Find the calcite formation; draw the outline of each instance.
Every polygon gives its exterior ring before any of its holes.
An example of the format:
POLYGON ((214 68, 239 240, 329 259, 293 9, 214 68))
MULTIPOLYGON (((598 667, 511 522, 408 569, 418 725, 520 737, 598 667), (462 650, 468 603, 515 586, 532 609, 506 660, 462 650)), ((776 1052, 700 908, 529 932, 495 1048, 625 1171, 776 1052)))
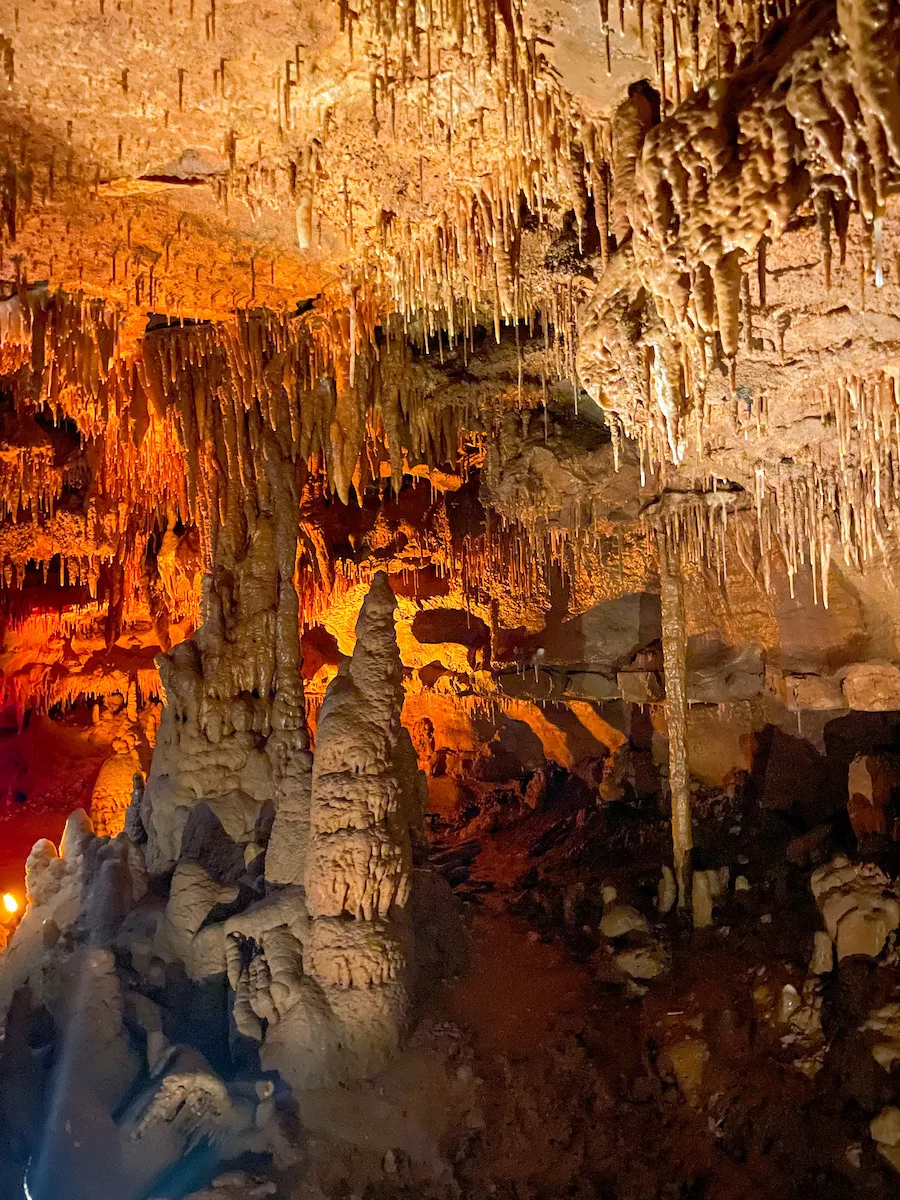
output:
MULTIPOLYGON (((7 865, 25 911, 0 965, 0 993, 19 1063, 46 1009, 60 1111, 40 1156, 20 1128, 14 1177, 49 1195, 169 1194, 168 1165, 210 1146, 212 1180, 223 1148, 272 1153, 283 1086, 297 1095, 375 1073, 392 1060, 413 1020, 418 965, 441 943, 428 911, 441 889, 419 870, 428 839, 457 824, 477 858, 483 831, 543 821, 535 862, 576 830, 571 870, 592 864, 591 832, 633 811, 668 822, 655 930, 631 904, 593 914, 621 985, 656 978, 674 961, 664 930, 704 929, 765 891, 750 868, 730 893, 717 847, 693 839, 711 809, 752 801, 796 824, 788 861, 809 870, 820 915, 814 973, 892 950, 900 904, 886 861, 898 836, 892 715, 900 711, 900 312, 898 11, 883 0, 827 0, 755 5, 743 0, 476 0, 271 0, 252 15, 232 0, 6 1, 0 23, 0 840, 21 815, 49 838, 7 865), (857 857, 833 857, 846 806, 857 857)), ((694 1030, 672 1040, 671 1073, 690 1107, 702 1107, 710 1049, 694 1030)), ((563 906, 571 944, 593 937, 587 894, 576 879, 563 906)), ((208 1188, 213 1196, 267 1187, 242 1167, 208 1188)), ((896 1108, 886 1107, 872 1134, 891 1163, 896 1108)), ((791 983, 787 998, 812 1013, 814 997, 791 983)))
POLYGON ((314 773, 289 665, 297 662, 296 594, 275 667, 258 637, 264 621, 278 629, 277 560, 263 533, 238 565, 225 621, 221 596, 196 641, 181 644, 164 672, 169 700, 146 789, 137 776, 123 831, 112 837, 96 832, 83 812, 70 817, 59 853, 50 841, 38 842, 27 863, 28 906, 3 961, 0 984, 4 1012, 23 986, 58 1020, 60 1055, 52 1093, 58 1116, 27 1171, 36 1192, 79 1197, 98 1185, 124 1196, 142 1194, 202 1138, 232 1156, 237 1144, 260 1145, 261 1114, 273 1085, 251 1074, 227 1085, 190 1039, 188 1013, 164 1016, 159 983, 173 972, 184 971, 199 995, 216 997, 207 1015, 241 1063, 244 1043, 258 1045, 258 1061, 297 1091, 372 1074, 394 1054, 410 1024, 415 957, 409 904, 412 881, 412 833, 420 827, 423 797, 412 743, 400 726, 401 670, 394 627, 394 598, 386 575, 377 575, 358 619, 356 649, 331 685, 321 713, 314 773), (97 1122, 119 1150, 97 1164, 91 1125, 97 1122), (167 891, 164 912, 153 897, 167 891), (223 713, 239 717, 223 730, 223 713), (187 1041, 169 1042, 177 1028, 187 1041))
POLYGON ((262 1062, 278 1068, 296 1087, 317 1086, 349 1075, 375 1071, 398 1044, 409 1021, 414 938, 408 908, 412 878, 411 832, 421 821, 423 801, 414 751, 400 724, 400 664, 393 627, 394 599, 385 575, 376 576, 358 619, 356 647, 329 687, 319 718, 311 797, 306 813, 279 807, 272 832, 266 878, 283 889, 259 906, 226 921, 228 970, 236 994, 235 1019, 239 1032, 262 1042, 262 1062))
POLYGON ((811 881, 812 890, 829 935, 835 944, 839 959, 853 955, 877 956, 884 948, 889 936, 900 926, 900 902, 886 875, 874 864, 853 864, 844 856, 839 856, 813 873, 811 881))

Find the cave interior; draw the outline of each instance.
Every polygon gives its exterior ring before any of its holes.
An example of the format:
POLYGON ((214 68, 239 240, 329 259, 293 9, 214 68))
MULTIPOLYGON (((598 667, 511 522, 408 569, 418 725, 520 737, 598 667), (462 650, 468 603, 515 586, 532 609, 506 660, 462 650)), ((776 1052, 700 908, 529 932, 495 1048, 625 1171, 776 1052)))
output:
POLYGON ((900 9, 884 0, 108 0, 0 0, 0 1200, 753 1200, 765 1196, 889 1200, 900 1169, 900 225, 900 9))

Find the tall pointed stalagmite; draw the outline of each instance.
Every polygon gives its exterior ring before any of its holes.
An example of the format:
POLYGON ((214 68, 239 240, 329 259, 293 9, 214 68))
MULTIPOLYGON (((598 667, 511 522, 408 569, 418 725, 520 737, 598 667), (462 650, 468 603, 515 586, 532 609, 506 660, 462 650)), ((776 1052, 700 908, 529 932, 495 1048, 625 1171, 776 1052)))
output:
POLYGON ((262 1061, 281 1071, 296 1088, 316 1086, 378 1071, 397 1047, 409 1023, 413 951, 412 928, 408 906, 412 876, 411 832, 422 817, 423 782, 408 733, 399 723, 403 697, 401 664, 394 624, 395 599, 384 571, 375 576, 356 625, 357 640, 352 657, 345 659, 328 688, 318 724, 304 884, 308 922, 302 933, 302 979, 296 984, 296 1003, 269 1027, 261 1053, 262 1061))

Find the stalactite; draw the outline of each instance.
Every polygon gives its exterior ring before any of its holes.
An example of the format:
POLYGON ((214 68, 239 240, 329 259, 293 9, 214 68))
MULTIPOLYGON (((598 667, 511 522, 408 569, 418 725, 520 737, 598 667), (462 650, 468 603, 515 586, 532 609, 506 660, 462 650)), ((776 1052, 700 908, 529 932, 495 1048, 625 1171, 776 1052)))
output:
POLYGON ((615 112, 612 125, 613 173, 612 228, 618 242, 622 241, 631 230, 631 211, 634 201, 635 173, 643 142, 654 121, 653 103, 650 97, 641 85, 631 85, 628 98, 619 105, 615 112))
POLYGON ((298 246, 304 252, 312 247, 313 227, 313 211, 315 182, 320 146, 314 139, 306 147, 304 151, 297 184, 297 202, 296 217, 298 246))

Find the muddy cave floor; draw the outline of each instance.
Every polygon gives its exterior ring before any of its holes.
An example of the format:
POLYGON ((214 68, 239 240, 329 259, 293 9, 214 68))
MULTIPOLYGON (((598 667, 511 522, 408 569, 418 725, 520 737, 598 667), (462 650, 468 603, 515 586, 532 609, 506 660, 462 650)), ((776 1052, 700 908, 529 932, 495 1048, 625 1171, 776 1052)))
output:
POLYGON ((467 964, 430 996, 412 1041, 388 1072, 370 1083, 306 1095, 301 1106, 305 1163, 282 1178, 283 1195, 305 1200, 388 1200, 395 1197, 548 1200, 559 1198, 740 1200, 764 1195, 885 1198, 896 1194, 896 1176, 877 1154, 867 1123, 897 1095, 897 1084, 875 1061, 860 1026, 872 1010, 900 995, 900 966, 852 957, 820 981, 808 972, 814 932, 820 926, 808 884, 811 867, 852 839, 840 820, 798 836, 782 817, 739 797, 698 809, 698 859, 742 874, 749 885, 721 902, 712 929, 693 930, 684 915, 657 916, 653 905, 668 828, 663 816, 621 803, 599 809, 565 786, 537 812, 491 801, 457 824, 433 819, 431 857, 464 902, 469 943, 467 964), (616 887, 618 904, 634 905, 648 918, 649 930, 624 937, 661 948, 667 969, 644 984, 624 980, 609 964, 618 946, 599 934, 603 887, 616 887), (780 1022, 779 1001, 785 984, 793 984, 815 1020, 780 1022))

